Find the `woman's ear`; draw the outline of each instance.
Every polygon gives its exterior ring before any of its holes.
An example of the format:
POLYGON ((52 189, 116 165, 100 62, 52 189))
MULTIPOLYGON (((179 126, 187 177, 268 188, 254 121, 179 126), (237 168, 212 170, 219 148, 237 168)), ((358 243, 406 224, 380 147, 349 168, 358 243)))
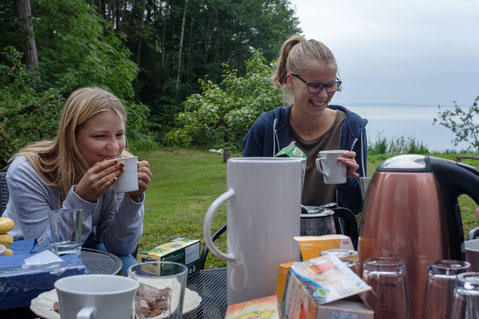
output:
POLYGON ((287 73, 286 75, 287 79, 287 84, 290 89, 293 89, 294 87, 294 85, 291 73, 287 73))

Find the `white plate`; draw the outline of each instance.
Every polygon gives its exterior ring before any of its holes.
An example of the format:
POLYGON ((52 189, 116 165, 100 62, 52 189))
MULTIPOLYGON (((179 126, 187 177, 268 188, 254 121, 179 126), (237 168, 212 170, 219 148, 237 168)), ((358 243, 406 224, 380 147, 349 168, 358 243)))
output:
MULTIPOLYGON (((60 315, 53 310, 53 304, 58 301, 58 297, 55 289, 42 293, 31 301, 30 309, 38 316, 42 318, 49 319, 60 319, 60 315)), ((183 307, 183 314, 189 313, 195 309, 200 305, 202 298, 196 292, 186 288, 185 291, 185 295, 183 307)))

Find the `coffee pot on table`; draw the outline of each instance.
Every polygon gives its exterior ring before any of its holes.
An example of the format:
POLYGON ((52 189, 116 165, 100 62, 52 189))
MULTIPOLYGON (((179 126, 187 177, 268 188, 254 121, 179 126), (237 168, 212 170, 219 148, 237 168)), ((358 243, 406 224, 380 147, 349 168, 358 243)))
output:
POLYGON ((227 297, 228 305, 271 295, 275 293, 279 265, 283 263, 300 260, 300 251, 294 237, 300 235, 300 202, 302 183, 302 177, 305 167, 305 159, 299 158, 262 158, 232 158, 227 161, 227 191, 218 197, 211 205, 206 214, 204 222, 204 235, 205 243, 214 255, 227 261, 227 297), (227 253, 222 252, 214 245, 211 235, 211 227, 212 219, 220 205, 227 201, 227 253))
POLYGON ((468 195, 479 204, 479 171, 468 165, 434 157, 418 155, 400 155, 386 160, 378 166, 369 185, 364 204, 363 223, 361 227, 359 241, 359 256, 361 263, 372 257, 396 257, 404 260, 406 264, 408 285, 412 319, 421 319, 427 279, 427 267, 429 263, 445 259, 464 260, 464 254, 461 249, 464 237, 461 217, 457 199, 462 194, 468 195))

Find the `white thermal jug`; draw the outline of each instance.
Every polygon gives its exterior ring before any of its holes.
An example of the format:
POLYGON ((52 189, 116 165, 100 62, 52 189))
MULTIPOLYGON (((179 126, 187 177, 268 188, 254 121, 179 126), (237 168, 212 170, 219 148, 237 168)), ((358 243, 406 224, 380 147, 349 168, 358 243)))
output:
POLYGON ((264 158, 230 158, 227 163, 227 191, 218 197, 211 205, 206 214, 204 222, 204 238, 206 244, 213 254, 227 261, 227 299, 229 305, 275 294, 278 269, 280 264, 287 262, 300 260, 300 253, 299 248, 293 237, 300 235, 300 202, 302 183, 302 176, 306 164, 305 159, 297 158, 264 158), (215 247, 211 237, 211 222, 219 206, 228 201, 227 212, 227 253, 223 253, 215 247))

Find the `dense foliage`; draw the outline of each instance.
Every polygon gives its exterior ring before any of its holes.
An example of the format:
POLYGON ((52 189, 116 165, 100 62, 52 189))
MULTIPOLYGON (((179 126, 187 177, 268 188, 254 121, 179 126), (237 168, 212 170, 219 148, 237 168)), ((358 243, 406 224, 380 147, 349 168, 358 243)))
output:
POLYGON ((58 116, 64 102, 64 98, 59 90, 53 88, 42 90, 35 90, 34 85, 38 73, 28 71, 25 66, 20 62, 21 54, 12 47, 8 47, 4 54, 12 64, 8 65, 0 65, 0 171, 4 168, 8 160, 13 153, 21 147, 32 141, 51 138, 55 135, 56 131, 58 116))
MULTIPOLYGON (((20 0, 0 1, 0 112, 0 140, 0 164, 4 163, 21 146, 41 138, 51 138, 55 133, 59 112, 67 96, 75 89, 86 86, 98 86, 108 89, 124 101, 129 116, 128 129, 129 148, 144 148, 151 144, 153 135, 160 141, 165 141, 164 134, 176 127, 181 119, 176 113, 183 111, 182 104, 186 97, 205 90, 209 86, 235 76, 241 77, 246 71, 245 63, 256 49, 262 50, 265 61, 270 61, 275 58, 282 42, 293 33, 300 33, 290 0, 24 0, 30 3, 32 12, 22 9, 23 16, 18 11, 20 0), (29 50, 26 39, 35 39, 35 55, 39 64, 25 66, 21 62, 28 63, 29 50), (230 74, 223 74, 223 65, 228 65, 230 74), (32 28, 26 29, 24 24, 29 24, 32 28)), ((237 141, 253 115, 249 114, 241 122, 235 118, 227 119, 228 126, 220 139, 219 122, 214 128, 216 141, 237 141), (238 132, 232 133, 233 128, 239 128, 238 132)), ((210 139, 208 135, 198 138, 201 144, 210 139)), ((182 140, 177 136, 171 140, 182 140)))
POLYGON ((465 142, 469 145, 469 149, 479 153, 479 126, 477 120, 479 116, 479 108, 478 104, 479 100, 479 95, 473 103, 472 106, 464 110, 454 102, 454 109, 441 111, 440 105, 438 108, 438 118, 434 118, 433 123, 438 123, 443 126, 450 129, 455 135, 452 143, 457 146, 461 142, 465 142))
MULTIPOLYGON (((108 89, 124 101, 129 117, 127 127, 129 146, 134 149, 151 143, 148 120, 149 109, 145 105, 134 102, 134 91, 132 83, 137 73, 137 67, 130 57, 129 51, 115 35, 110 24, 105 22, 84 0, 52 0, 48 1, 32 1, 32 10, 39 61, 39 67, 29 71, 21 62, 21 53, 14 46, 21 48, 23 32, 16 33, 19 38, 14 37, 14 28, 5 29, 10 38, 0 38, 1 47, 0 64, 0 138, 0 168, 3 168, 9 157, 21 147, 36 140, 52 138, 56 132, 59 113, 68 95, 75 89, 86 86, 96 86, 108 89)), ((9 6, 3 3, 0 6, 0 25, 15 23, 15 19, 8 17, 3 18, 2 14, 12 13, 9 6)))
POLYGON ((168 137, 171 141, 182 146, 198 145, 211 146, 233 150, 240 150, 241 142, 250 127, 258 116, 263 112, 268 111, 280 105, 282 96, 279 90, 274 89, 270 79, 272 72, 271 66, 267 65, 264 58, 260 52, 256 52, 246 63, 246 74, 242 77, 238 76, 236 70, 230 68, 228 64, 224 64, 223 79, 219 85, 208 79, 201 80, 202 94, 192 94, 183 104, 185 110, 176 116, 180 127, 169 132, 168 137))
POLYGON ((202 91, 202 84, 197 79, 206 77, 213 82, 221 82, 223 62, 238 70, 239 76, 245 73, 245 62, 251 55, 251 48, 261 49, 266 60, 271 61, 276 58, 283 41, 293 34, 299 33, 298 22, 289 0, 121 0, 87 0, 95 6, 104 19, 111 22, 116 33, 120 32, 126 35, 125 42, 132 54, 132 60, 137 63, 140 72, 135 84, 138 99, 150 107, 153 121, 161 126, 161 132, 166 132, 177 126, 174 120, 175 113, 182 111, 181 103, 187 96, 202 91))

